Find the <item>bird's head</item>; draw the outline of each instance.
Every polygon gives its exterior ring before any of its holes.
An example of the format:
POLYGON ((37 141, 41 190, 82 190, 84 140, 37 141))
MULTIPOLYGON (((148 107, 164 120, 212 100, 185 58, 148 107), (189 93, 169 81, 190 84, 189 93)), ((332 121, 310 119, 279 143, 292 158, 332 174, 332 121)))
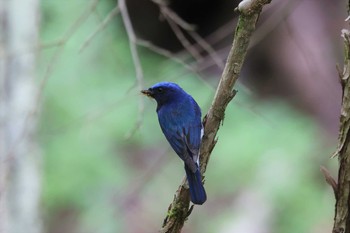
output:
POLYGON ((171 102, 178 99, 181 99, 183 95, 187 95, 181 87, 174 83, 168 82, 161 82, 154 85, 146 90, 142 90, 141 93, 156 100, 158 104, 158 108, 159 107, 164 104, 171 102))

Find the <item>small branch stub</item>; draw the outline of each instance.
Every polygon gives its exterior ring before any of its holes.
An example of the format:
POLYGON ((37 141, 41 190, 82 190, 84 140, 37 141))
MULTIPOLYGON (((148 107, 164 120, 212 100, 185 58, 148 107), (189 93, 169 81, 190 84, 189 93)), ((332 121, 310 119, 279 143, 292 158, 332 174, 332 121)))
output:
POLYGON ((325 167, 321 166, 320 169, 323 174, 325 179, 327 183, 328 184, 332 187, 336 200, 338 195, 338 193, 337 195, 338 191, 338 187, 337 183, 333 177, 332 177, 330 173, 325 167))

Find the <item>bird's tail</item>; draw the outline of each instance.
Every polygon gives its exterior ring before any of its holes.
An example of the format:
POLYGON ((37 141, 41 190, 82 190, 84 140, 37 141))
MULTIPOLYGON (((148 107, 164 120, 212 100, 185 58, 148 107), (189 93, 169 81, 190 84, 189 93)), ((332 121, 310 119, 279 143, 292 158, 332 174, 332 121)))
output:
POLYGON ((194 204, 198 204, 199 205, 203 204, 206 200, 207 199, 205 190, 203 186, 200 171, 198 167, 195 173, 192 172, 190 168, 188 168, 185 164, 185 169, 189 186, 191 200, 194 204))

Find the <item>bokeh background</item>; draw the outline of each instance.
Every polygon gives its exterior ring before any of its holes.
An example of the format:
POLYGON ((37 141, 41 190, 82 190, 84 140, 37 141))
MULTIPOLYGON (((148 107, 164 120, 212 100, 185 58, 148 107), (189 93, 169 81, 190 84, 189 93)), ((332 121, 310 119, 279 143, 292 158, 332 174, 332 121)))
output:
MULTIPOLYGON (((225 121, 218 134, 218 142, 213 152, 205 175, 208 200, 204 205, 195 207, 182 232, 303 233, 316 233, 331 232, 335 199, 331 189, 325 182, 319 167, 324 166, 337 177, 337 159, 329 159, 336 147, 341 95, 336 64, 342 64, 342 39, 339 32, 345 27, 346 1, 308 0, 287 1, 275 0, 262 13, 237 87, 238 93, 226 110, 225 121)), ((41 40, 43 44, 38 63, 38 81, 47 78, 44 88, 39 135, 42 158, 42 211, 45 233, 103 233, 122 232, 128 233, 155 232, 159 230, 173 196, 184 175, 183 165, 169 146, 160 130, 155 113, 156 105, 154 101, 141 96, 129 45, 129 40, 120 14, 115 17, 82 49, 84 43, 116 5, 117 1, 108 0, 94 1, 83 0, 65 1, 42 0, 40 5, 41 17, 41 40), (84 13, 89 16, 77 23, 84 13)), ((200 46, 194 46, 201 56, 196 60, 185 50, 160 12, 157 4, 148 0, 128 0, 127 4, 132 24, 138 38, 151 42, 154 46, 137 46, 144 76, 143 88, 160 81, 177 82, 198 101, 204 115, 210 106, 222 69, 200 46), (155 48, 162 48, 171 52, 173 59, 155 52, 155 48)), ((197 31, 215 50, 218 57, 224 63, 231 44, 238 14, 233 10, 239 2, 225 0, 215 1, 169 1, 169 7, 188 23, 196 25, 197 31)), ((192 44, 197 43, 186 31, 182 31, 192 44)))

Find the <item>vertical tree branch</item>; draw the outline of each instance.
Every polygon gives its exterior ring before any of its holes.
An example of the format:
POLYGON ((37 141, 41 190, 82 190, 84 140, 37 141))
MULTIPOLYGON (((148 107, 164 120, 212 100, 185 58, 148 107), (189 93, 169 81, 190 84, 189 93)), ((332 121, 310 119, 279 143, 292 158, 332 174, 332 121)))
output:
POLYGON ((333 233, 350 233, 350 218, 349 211, 350 195, 349 197, 350 189, 350 130, 350 74, 350 31, 343 29, 342 32, 342 36, 344 40, 344 54, 345 58, 343 71, 339 71, 340 80, 341 82, 343 95, 342 98, 342 104, 340 120, 339 142, 337 150, 333 156, 339 155, 339 164, 338 183, 335 195, 336 197, 335 214, 333 230, 333 233))
POLYGON ((32 53, 23 54, 18 51, 28 51, 38 46, 39 26, 39 0, 13 0, 9 1, 0 1, 0 119, 0 233, 16 233, 20 232, 37 233, 41 232, 41 228, 39 208, 40 204, 40 170, 39 166, 40 158, 35 135, 36 131, 37 115, 35 115, 37 90, 35 82, 36 54, 32 53))
MULTIPOLYGON (((224 119, 225 109, 236 93, 233 89, 235 83, 239 76, 244 59, 246 55, 250 39, 263 6, 271 2, 271 0, 244 0, 239 4, 238 9, 240 14, 234 37, 234 40, 229 55, 212 104, 205 118, 204 123, 205 128, 200 151, 201 165, 202 174, 205 172, 211 153, 216 143, 216 135, 224 119)), ((192 211, 193 206, 189 209, 189 195, 187 186, 185 188, 186 180, 185 178, 179 187, 176 193, 173 201, 168 208, 168 212, 160 232, 165 233, 176 233, 181 231, 185 221, 192 211)))

